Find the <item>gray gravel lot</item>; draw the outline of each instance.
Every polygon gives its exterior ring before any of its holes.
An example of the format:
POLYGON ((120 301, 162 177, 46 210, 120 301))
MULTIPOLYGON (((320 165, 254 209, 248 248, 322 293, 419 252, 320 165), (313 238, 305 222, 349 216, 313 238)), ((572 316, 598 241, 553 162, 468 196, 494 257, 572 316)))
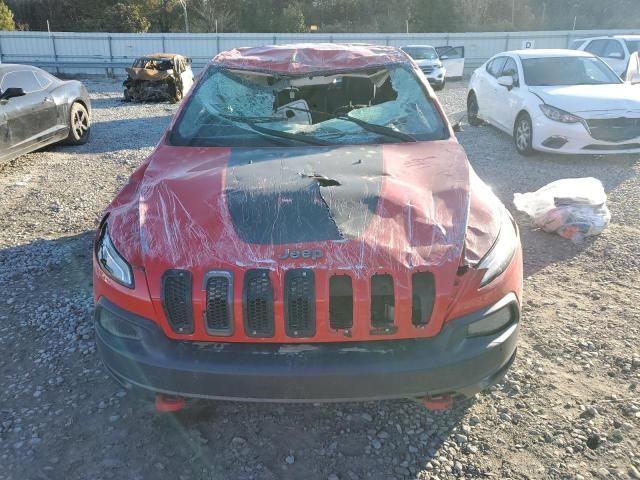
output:
MULTIPOLYGON (((640 478, 640 256, 640 158, 563 157, 536 155, 525 159, 517 155, 508 136, 492 128, 465 126, 459 137, 475 169, 513 212, 512 193, 534 190, 557 178, 591 176, 602 179, 608 194, 613 223, 602 235, 579 246, 532 228, 526 217, 514 212, 521 226, 525 256, 525 305, 519 356, 503 384, 445 413, 432 413, 409 400, 347 404, 293 405, 196 402, 178 415, 156 415, 151 403, 128 394, 109 378, 98 359, 92 333, 91 249, 92 233, 104 207, 156 143, 177 107, 169 104, 143 105, 122 103, 119 81, 86 82, 92 94, 94 122, 90 143, 80 147, 53 147, 20 158, 0 167, 0 474, 0 479, 342 479, 549 478, 640 478)), ((450 84, 438 95, 451 118, 464 109, 466 88, 459 82, 450 84)))

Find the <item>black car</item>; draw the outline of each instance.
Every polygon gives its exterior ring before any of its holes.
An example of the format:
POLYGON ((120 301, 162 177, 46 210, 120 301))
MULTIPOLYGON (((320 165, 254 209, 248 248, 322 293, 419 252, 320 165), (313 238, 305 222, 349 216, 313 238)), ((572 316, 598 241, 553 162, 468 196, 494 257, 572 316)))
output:
POLYGON ((32 66, 3 64, 0 67, 0 163, 50 144, 61 142, 74 145, 86 143, 90 132, 90 101, 88 92, 82 83, 74 80, 63 81, 42 70, 32 66))

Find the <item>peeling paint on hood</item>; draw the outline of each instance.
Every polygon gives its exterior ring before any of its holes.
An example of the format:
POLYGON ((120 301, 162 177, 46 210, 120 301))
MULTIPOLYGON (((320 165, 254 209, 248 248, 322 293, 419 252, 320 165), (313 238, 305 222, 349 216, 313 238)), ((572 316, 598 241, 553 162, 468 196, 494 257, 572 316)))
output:
MULTIPOLYGON (((458 266, 462 254, 469 207, 469 167, 462 149, 454 140, 378 146, 277 148, 252 150, 221 148, 190 148, 161 146, 150 158, 147 165, 131 178, 134 185, 127 186, 111 207, 110 233, 118 249, 132 263, 161 272, 169 268, 223 268, 231 266, 286 268, 293 267, 288 260, 279 260, 285 249, 298 250, 317 248, 324 250, 321 258, 300 258, 295 263, 296 268, 307 266, 337 270, 348 268, 367 276, 379 268, 390 271, 425 266, 458 266), (362 215, 371 215, 366 224, 352 231, 344 238, 327 239, 308 237, 305 242, 283 243, 253 243, 240 235, 230 208, 230 194, 233 190, 230 162, 234 155, 254 156, 257 165, 268 155, 273 178, 258 175, 252 188, 257 192, 270 191, 258 204, 270 218, 277 219, 279 213, 291 215, 290 202, 309 202, 311 193, 292 195, 291 186, 287 181, 293 171, 303 171, 325 154, 332 170, 342 161, 351 168, 377 151, 381 154, 381 171, 377 174, 380 185, 374 188, 374 180, 363 175, 359 188, 352 176, 341 176, 341 171, 323 171, 321 161, 311 169, 340 180, 341 186, 329 187, 336 192, 352 188, 360 191, 353 198, 333 199, 334 210, 349 209, 348 202, 359 203, 369 187, 375 202, 365 201, 366 212, 354 208, 344 214, 340 222, 346 232, 350 221, 362 223, 362 215)), ((240 217, 254 213, 238 211, 240 217)), ((334 220, 339 215, 329 212, 334 220)), ((327 198, 338 193, 326 193, 327 198)))

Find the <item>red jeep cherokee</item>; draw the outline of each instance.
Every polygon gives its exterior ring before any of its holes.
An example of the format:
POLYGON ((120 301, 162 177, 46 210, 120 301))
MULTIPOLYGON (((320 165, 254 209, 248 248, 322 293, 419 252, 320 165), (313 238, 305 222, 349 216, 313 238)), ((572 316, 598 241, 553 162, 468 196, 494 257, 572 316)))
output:
POLYGON ((451 399, 469 396, 500 380, 514 359, 519 325, 522 281, 522 256, 517 228, 507 210, 473 171, 424 75, 403 51, 383 46, 310 44, 237 49, 219 54, 205 69, 151 156, 140 166, 108 208, 96 236, 94 263, 97 343, 107 369, 121 382, 164 395, 233 400, 280 401, 339 401, 409 397, 450 404, 451 399))

